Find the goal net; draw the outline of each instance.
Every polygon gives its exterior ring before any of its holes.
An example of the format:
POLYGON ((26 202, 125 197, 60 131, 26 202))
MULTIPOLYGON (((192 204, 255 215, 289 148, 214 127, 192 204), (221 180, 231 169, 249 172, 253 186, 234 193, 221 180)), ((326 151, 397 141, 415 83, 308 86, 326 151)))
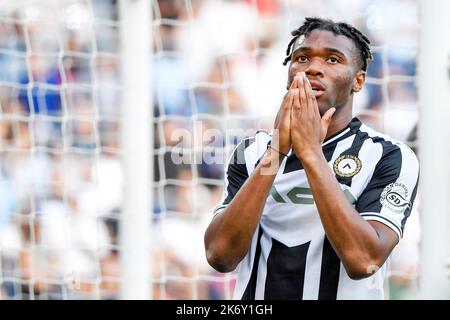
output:
MULTIPOLYGON (((125 36, 142 36, 140 41, 149 43, 151 48, 151 68, 141 71, 149 76, 151 97, 148 112, 154 138, 147 141, 153 166, 145 191, 153 200, 147 213, 149 245, 146 258, 150 266, 147 284, 152 299, 231 299, 236 275, 216 273, 206 262, 203 245, 203 234, 212 216, 212 210, 222 196, 224 164, 240 139, 253 134, 259 129, 270 129, 284 93, 287 79, 287 67, 282 66, 291 30, 297 27, 306 16, 322 16, 352 22, 372 39, 374 59, 369 68, 365 89, 356 96, 354 113, 367 124, 415 147, 418 112, 416 77, 419 18, 417 1, 333 0, 300 1, 286 0, 151 0, 149 8, 150 32, 141 34, 139 29, 125 36)), ((121 107, 122 98, 129 88, 123 81, 121 19, 120 0, 7 1, 0 4, 0 299, 117 299, 122 298, 120 288, 127 285, 121 272, 124 262, 120 258, 127 246, 118 234, 124 219, 123 206, 125 190, 133 190, 133 183, 125 179, 123 157, 140 158, 143 153, 125 154, 122 133, 124 113, 135 106, 121 107)), ((393 254, 386 292, 391 299, 415 298, 418 294, 419 236, 418 199, 405 231, 404 238, 393 254)), ((138 137, 141 133, 137 128, 131 136, 138 137)))

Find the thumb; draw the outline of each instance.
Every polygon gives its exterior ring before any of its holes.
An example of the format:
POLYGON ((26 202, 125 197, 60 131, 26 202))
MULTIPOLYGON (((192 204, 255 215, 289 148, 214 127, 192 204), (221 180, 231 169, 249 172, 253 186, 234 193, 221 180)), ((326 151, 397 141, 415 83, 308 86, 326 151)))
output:
POLYGON ((336 111, 336 109, 337 108, 333 107, 328 110, 327 111, 323 116, 321 122, 322 120, 322 125, 324 129, 328 129, 329 126, 331 121, 332 117, 336 111))

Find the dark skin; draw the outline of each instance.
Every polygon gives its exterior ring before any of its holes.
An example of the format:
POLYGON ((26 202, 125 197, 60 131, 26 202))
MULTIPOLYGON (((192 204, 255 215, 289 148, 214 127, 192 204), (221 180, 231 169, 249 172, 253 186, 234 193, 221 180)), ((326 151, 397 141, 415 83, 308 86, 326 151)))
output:
MULTIPOLYGON (((303 165, 326 234, 351 279, 361 279, 373 275, 372 271, 382 266, 399 240, 397 234, 382 223, 364 220, 347 200, 325 158, 321 146, 325 138, 330 136, 345 128, 351 120, 352 116, 353 93, 361 90, 365 81, 365 72, 360 70, 356 48, 352 40, 342 35, 335 35, 331 32, 315 29, 301 41, 296 42, 289 69, 288 89, 275 120, 272 144, 276 150, 286 154, 292 148, 303 165)), ((259 223, 263 209, 283 156, 270 148, 264 155, 262 160, 228 206, 213 219, 205 233, 205 244, 207 259, 211 266, 221 272, 231 272, 245 256, 250 246, 252 237, 259 223)))

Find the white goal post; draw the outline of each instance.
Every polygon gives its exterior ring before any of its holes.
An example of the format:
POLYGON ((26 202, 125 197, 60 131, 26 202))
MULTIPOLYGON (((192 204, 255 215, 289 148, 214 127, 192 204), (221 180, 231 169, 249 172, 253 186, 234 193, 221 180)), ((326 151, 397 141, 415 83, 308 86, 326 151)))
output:
POLYGON ((450 299, 450 279, 446 271, 446 262, 450 255, 450 143, 450 128, 449 124, 450 114, 450 42, 447 37, 443 36, 443 30, 450 30, 450 2, 435 0, 420 0, 421 31, 420 36, 418 81, 420 104, 419 141, 419 149, 421 168, 421 224, 422 228, 420 281, 421 295, 423 299, 450 299))
POLYGON ((119 10, 121 25, 121 68, 123 85, 122 90, 122 157, 124 172, 124 202, 120 228, 121 250, 121 299, 150 299, 152 295, 150 247, 150 237, 153 206, 153 190, 150 186, 153 181, 153 119, 151 85, 150 81, 151 69, 151 47, 152 31, 150 2, 146 0, 121 0, 119 10))

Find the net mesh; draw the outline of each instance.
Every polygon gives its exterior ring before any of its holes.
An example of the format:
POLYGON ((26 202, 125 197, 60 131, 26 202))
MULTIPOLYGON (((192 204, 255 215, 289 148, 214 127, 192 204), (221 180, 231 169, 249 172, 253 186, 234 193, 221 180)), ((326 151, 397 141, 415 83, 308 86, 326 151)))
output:
MULTIPOLYGON (((153 0, 153 39, 141 39, 153 43, 152 89, 154 105, 148 107, 153 114, 155 134, 154 148, 155 180, 150 183, 154 195, 152 249, 149 254, 153 267, 153 299, 231 299, 236 274, 220 274, 209 268, 204 257, 203 233, 212 216, 212 209, 222 197, 224 163, 239 140, 262 128, 270 129, 285 90, 287 69, 282 65, 290 31, 298 26, 305 16, 324 16, 353 23, 372 39, 374 60, 370 66, 365 90, 356 95, 355 114, 367 124, 413 146, 416 142, 415 129, 418 117, 416 75, 418 8, 416 1, 334 0, 299 1, 251 0, 153 0)), ((123 176, 120 155, 121 94, 123 87, 120 78, 120 17, 117 0, 66 0, 28 2, 6 1, 0 8, 0 298, 8 299, 118 299, 120 278, 118 230, 121 219, 123 176)), ((391 299, 416 298, 417 290, 419 226, 416 212, 409 219, 404 238, 393 254, 386 292, 391 299)))

